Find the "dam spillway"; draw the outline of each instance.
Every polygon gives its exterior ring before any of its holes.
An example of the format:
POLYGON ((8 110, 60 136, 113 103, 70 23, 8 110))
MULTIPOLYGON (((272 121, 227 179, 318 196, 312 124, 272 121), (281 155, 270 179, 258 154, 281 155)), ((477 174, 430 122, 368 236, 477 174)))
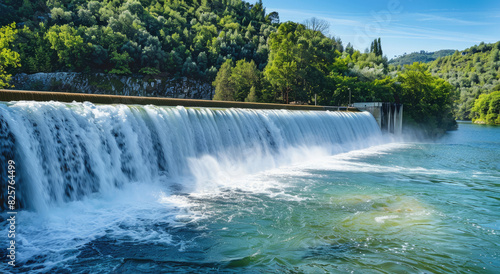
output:
POLYGON ((126 96, 114 95, 94 94, 80 93, 58 92, 32 91, 16 90, 10 90, 0 89, 0 101, 38 101, 42 102, 53 101, 64 102, 68 103, 75 102, 91 102, 95 104, 123 104, 130 105, 134 104, 141 105, 172 106, 197 107, 222 108, 235 108, 258 109, 279 109, 302 110, 314 110, 318 111, 331 110, 359 111, 357 109, 344 107, 330 107, 310 105, 279 104, 273 103, 261 103, 247 102, 225 101, 169 98, 159 97, 126 96))
MULTIPOLYGON (((21 101, 0 104, 0 145, 2 161, 14 160, 17 165, 19 188, 17 194, 18 204, 23 208, 43 210, 55 205, 81 199, 92 194, 112 190, 130 182, 145 182, 163 179, 176 182, 178 188, 187 189, 195 187, 191 182, 202 183, 218 165, 223 171, 236 166, 248 173, 260 171, 292 162, 311 149, 318 149, 326 156, 368 146, 381 136, 381 132, 372 115, 365 112, 302 111, 290 110, 221 109, 124 105, 97 105, 90 103, 70 103, 21 101)), ((5 195, 7 182, 2 177, 1 199, 5 195)))

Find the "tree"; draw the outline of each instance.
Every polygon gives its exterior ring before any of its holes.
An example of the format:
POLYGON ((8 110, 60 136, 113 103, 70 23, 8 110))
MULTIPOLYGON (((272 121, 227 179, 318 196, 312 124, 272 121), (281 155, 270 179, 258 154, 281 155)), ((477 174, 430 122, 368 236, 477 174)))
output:
POLYGON ((279 24, 280 22, 279 16, 278 12, 274 12, 276 11, 269 13, 266 17, 266 21, 271 24, 279 24))
POLYGON ((259 1, 255 4, 253 6, 250 11, 251 18, 256 21, 261 21, 264 19, 265 13, 265 9, 263 6, 262 0, 257 0, 259 1))
POLYGON ((259 80, 259 74, 258 70, 254 61, 248 62, 244 60, 239 60, 236 64, 231 73, 230 81, 234 88, 235 92, 234 100, 239 101, 244 101, 247 97, 252 87, 257 87, 259 80))
MULTIPOLYGON (((276 90, 280 93, 282 102, 287 103, 289 102, 289 94, 294 84, 298 67, 297 66, 296 44, 297 40, 297 29, 302 27, 298 24, 291 22, 287 22, 280 25, 278 32, 271 35, 270 46, 270 52, 269 61, 264 71, 264 74, 266 78, 276 90)), ((277 97, 278 93, 274 96, 277 97)))
POLYGON ((473 120, 478 123, 495 124, 500 124, 500 91, 495 91, 489 94, 482 94, 475 100, 472 108, 473 114, 473 120))
POLYGON ((70 11, 66 11, 62 8, 58 7, 56 7, 51 10, 51 16, 52 20, 59 24, 61 24, 71 22, 72 18, 72 12, 70 11))
POLYGON ((7 70, 9 67, 14 68, 20 66, 20 56, 17 52, 10 50, 10 44, 15 40, 15 36, 17 33, 16 26, 15 22, 11 24, 0 28, 0 88, 10 87, 9 82, 12 75, 7 73, 7 70))
POLYGON ((379 56, 383 56, 383 53, 381 45, 381 39, 379 36, 377 43, 377 47, 378 45, 376 55, 379 56))
POLYGON ((160 64, 164 61, 166 53, 162 51, 160 43, 158 37, 151 36, 148 32, 147 34, 147 40, 143 44, 141 55, 141 65, 144 67, 150 67, 158 69, 160 68, 160 64))
POLYGON ((110 71, 109 72, 109 73, 114 74, 119 74, 126 75, 131 73, 129 66, 129 64, 133 59, 129 57, 128 51, 121 54, 115 51, 116 52, 112 52, 112 55, 111 62, 115 64, 114 68, 110 71))
POLYGON ((233 86, 230 80, 231 76, 232 66, 232 60, 228 58, 222 65, 219 71, 213 84, 215 87, 215 94, 213 98, 214 100, 227 101, 235 101, 235 91, 233 86))
POLYGON ((348 53, 350 55, 352 55, 354 53, 354 49, 351 43, 350 42, 346 45, 345 52, 348 53))
POLYGON ((44 28, 33 31, 26 26, 23 28, 18 30, 15 41, 13 44, 15 51, 19 53, 21 63, 22 71, 28 73, 47 72, 51 71, 51 63, 54 51, 50 49, 50 44, 47 40, 43 38, 44 28))
POLYGON ((192 77, 196 77, 198 76, 200 72, 198 67, 195 62, 192 61, 191 57, 188 57, 183 65, 182 70, 183 75, 186 75, 192 77))
POLYGON ((453 112, 454 88, 447 82, 431 75, 428 71, 426 66, 420 63, 415 63, 412 65, 405 65, 405 69, 398 74, 397 80, 401 86, 400 100, 405 104, 405 113, 406 121, 424 130, 431 135, 439 134, 439 130, 443 131, 453 129, 457 126, 453 116, 453 112))
POLYGON ((370 52, 375 54, 377 56, 382 56, 383 54, 381 46, 381 39, 379 38, 377 39, 375 39, 371 44, 370 48, 370 52))
POLYGON ((46 37, 51 44, 51 48, 57 52, 60 64, 69 69, 80 69, 86 66, 87 56, 90 50, 89 48, 90 44, 84 43, 83 38, 78 34, 76 29, 66 24, 61 26, 55 25, 50 28, 46 34, 46 37))
POLYGON ((328 21, 321 19, 315 18, 317 17, 312 17, 311 19, 307 19, 304 23, 307 29, 311 30, 314 32, 319 32, 323 34, 324 35, 326 35, 328 31, 330 26, 328 22, 328 21))
POLYGON ((245 102, 258 102, 259 100, 259 98, 257 94, 256 89, 254 86, 252 86, 248 95, 245 99, 245 102))

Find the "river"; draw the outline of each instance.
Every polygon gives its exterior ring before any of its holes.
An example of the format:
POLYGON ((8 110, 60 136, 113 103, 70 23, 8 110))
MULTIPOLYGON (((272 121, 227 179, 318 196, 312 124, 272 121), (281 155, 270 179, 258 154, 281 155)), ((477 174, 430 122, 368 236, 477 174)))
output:
MULTIPOLYGON (((117 189, 97 191, 73 199, 71 195, 54 204, 38 202, 27 208, 18 210, 16 234, 17 267, 12 268, 3 260, 0 270, 15 272, 29 271, 71 273, 183 272, 304 273, 457 273, 497 273, 500 265, 500 128, 460 122, 458 129, 433 142, 388 142, 388 136, 380 136, 377 142, 361 141, 344 149, 319 143, 304 148, 301 142, 293 149, 294 141, 285 151, 279 151, 279 161, 265 153, 243 161, 229 157, 204 155, 185 161, 193 173, 187 177, 182 174, 174 178, 155 170, 161 175, 147 181, 133 180, 117 185, 117 189)), ((7 215, 3 213, 0 255, 6 256, 8 224, 7 215)), ((95 106, 73 104, 70 108, 95 110, 95 106)), ((256 113, 235 112, 231 115, 242 117, 256 113)), ((306 123, 312 123, 312 118, 299 117, 306 123)), ((197 116, 219 114, 195 112, 197 116)), ((292 114, 278 111, 277 117, 292 114)), ((144 110, 130 108, 134 111, 144 114, 144 110)), ((273 120, 274 114, 268 113, 266 117, 273 120)), ((163 114, 159 109, 145 109, 163 114)), ((181 114, 186 110, 177 108, 181 114)))

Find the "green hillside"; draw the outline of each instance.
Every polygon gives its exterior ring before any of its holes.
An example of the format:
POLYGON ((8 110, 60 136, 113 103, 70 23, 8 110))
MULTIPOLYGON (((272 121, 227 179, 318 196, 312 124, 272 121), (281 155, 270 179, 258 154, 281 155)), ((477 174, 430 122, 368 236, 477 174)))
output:
POLYGON ((456 88, 458 96, 455 109, 457 119, 472 119, 481 115, 476 112, 472 112, 475 100, 482 94, 488 94, 494 91, 500 90, 500 42, 492 44, 481 43, 460 52, 456 51, 453 55, 439 58, 429 64, 429 69, 432 74, 446 80, 456 88))
POLYGON ((0 11, 8 16, 0 18, 2 25, 16 22, 19 29, 14 49, 21 55, 21 67, 17 72, 33 73, 37 72, 68 71, 84 72, 93 71, 126 74, 134 73, 155 74, 162 72, 177 76, 185 76, 214 79, 217 69, 227 59, 252 59, 261 70, 266 64, 268 56, 267 40, 272 32, 277 31, 273 24, 280 22, 276 12, 267 14, 261 2, 253 4, 237 0, 233 1, 182 1, 142 0, 116 1, 112 0, 96 1, 74 0, 50 1, 17 1, 7 0, 4 4, 0 4, 0 11))
POLYGON ((426 63, 431 62, 441 57, 451 55, 456 51, 454 50, 438 50, 440 51, 432 52, 424 52, 426 51, 414 52, 409 54, 405 54, 392 59, 388 62, 390 64, 396 66, 401 65, 399 66, 412 64, 416 62, 426 63))

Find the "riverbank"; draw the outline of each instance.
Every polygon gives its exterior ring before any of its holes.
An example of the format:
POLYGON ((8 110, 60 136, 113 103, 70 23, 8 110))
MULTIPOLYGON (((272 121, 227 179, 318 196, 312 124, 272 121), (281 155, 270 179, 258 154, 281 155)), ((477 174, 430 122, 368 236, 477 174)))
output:
POLYGON ((474 119, 472 122, 472 123, 482 125, 490 125, 495 126, 496 124, 496 126, 500 125, 500 123, 488 123, 485 121, 481 119, 474 119))

